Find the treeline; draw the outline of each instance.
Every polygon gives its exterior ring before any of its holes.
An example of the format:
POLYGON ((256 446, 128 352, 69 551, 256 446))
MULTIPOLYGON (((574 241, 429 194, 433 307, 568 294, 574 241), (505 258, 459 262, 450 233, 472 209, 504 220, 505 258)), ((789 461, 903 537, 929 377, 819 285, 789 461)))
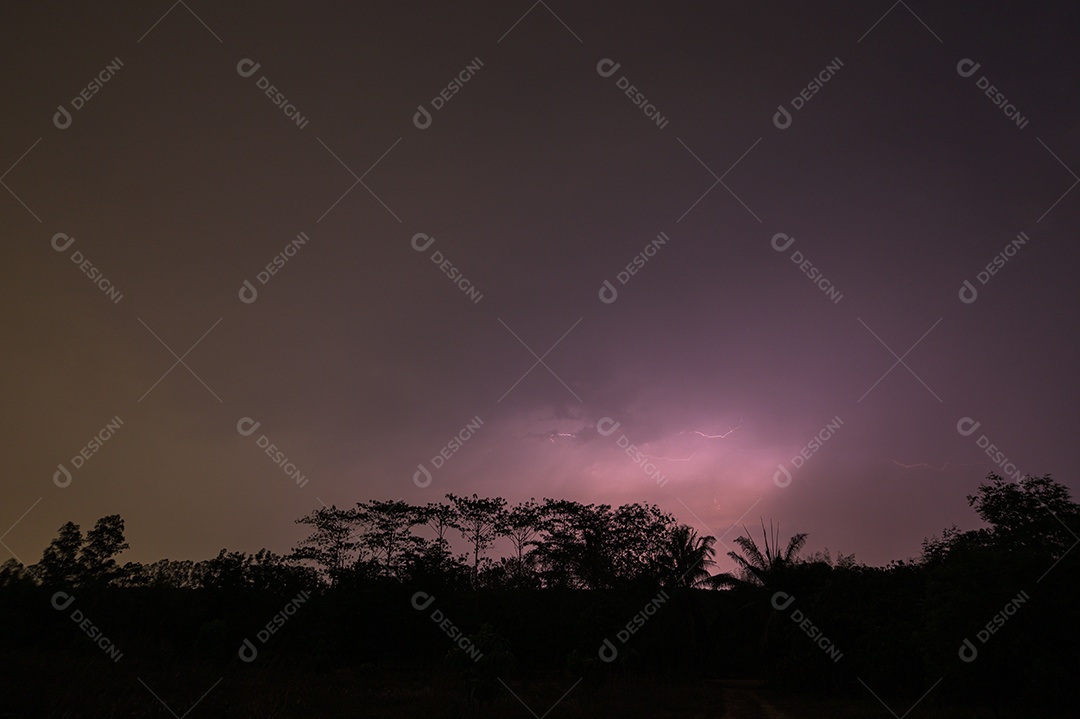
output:
POLYGON ((39 585, 51 588, 77 588, 100 589, 108 588, 239 589, 278 591, 297 586, 317 586, 317 573, 291 557, 279 555, 264 549, 252 554, 222 549, 215 558, 200 561, 163 559, 147 564, 135 562, 118 563, 117 556, 129 546, 124 537, 125 521, 118 515, 109 515, 98 520, 84 536, 78 524, 66 522, 45 550, 40 561, 27 567, 11 558, 0 566, 0 587, 20 585, 39 585))
POLYGON ((615 507, 544 498, 509 506, 503 498, 462 497, 447 493, 447 501, 415 506, 404 501, 367 501, 350 508, 324 507, 296 521, 312 530, 293 552, 292 558, 312 563, 325 585, 417 584, 434 588, 539 589, 610 589, 629 586, 667 586, 700 587, 707 583, 712 562, 714 537, 702 537, 655 506, 636 503, 615 507), (456 555, 451 549, 450 538, 457 535, 469 551, 456 555), (502 556, 493 556, 497 541, 504 541, 502 556))
POLYGON ((149 564, 130 562, 120 565, 116 558, 128 545, 124 538, 124 520, 118 515, 103 516, 84 537, 78 525, 68 521, 37 563, 26 568, 11 559, 0 567, 0 585, 19 581, 71 587, 167 587, 183 589, 271 589, 301 585, 313 588, 368 587, 420 585, 434 589, 613 589, 621 587, 708 587, 715 538, 703 537, 656 506, 636 503, 616 507, 555 499, 529 500, 510 507, 504 498, 462 497, 447 493, 445 501, 416 506, 403 501, 366 501, 349 508, 323 507, 295 521, 311 531, 287 556, 263 549, 253 554, 222 549, 216 557, 201 561, 163 559, 149 564), (450 540, 456 537, 469 551, 454 554, 450 540), (501 556, 494 556, 498 541, 503 541, 501 556))
POLYGON ((91 662, 95 650, 51 605, 57 589, 73 594, 131 660, 140 655, 170 657, 178 672, 186 666, 243 666, 236 650, 302 589, 313 597, 261 655, 320 667, 445 669, 461 658, 433 612, 487 655, 501 657, 498 667, 470 667, 492 673, 486 680, 561 672, 570 681, 636 674, 768 678, 774 686, 868 698, 867 686, 885 699, 911 702, 936 685, 926 702, 949 700, 1055 708, 1074 702, 1073 657, 1080 640, 1080 608, 1077 604, 1080 510, 1065 487, 1046 476, 1012 482, 991 474, 967 500, 985 526, 966 532, 952 527, 924 541, 921 556, 871 568, 849 556, 803 555, 807 535, 747 532, 734 540, 734 572, 713 575, 714 537, 701 536, 652 504, 616 506, 548 499, 509 506, 504 499, 447 495, 444 502, 366 501, 349 508, 324 507, 296 520, 309 531, 290 554, 226 552, 208 560, 118 564, 117 557, 127 546, 120 516, 103 517, 85 536, 75 524, 65 524, 37 563, 27 568, 12 560, 0 567, 0 647, 15 656, 31 647, 83 651, 91 662), (167 656, 154 649, 160 641, 171 647, 167 656))

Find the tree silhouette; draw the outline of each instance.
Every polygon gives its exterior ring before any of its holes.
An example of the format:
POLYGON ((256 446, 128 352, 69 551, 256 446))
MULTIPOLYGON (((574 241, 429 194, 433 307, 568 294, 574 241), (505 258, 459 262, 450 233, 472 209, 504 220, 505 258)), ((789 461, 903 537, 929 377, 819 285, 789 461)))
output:
POLYGON ((515 557, 519 563, 524 561, 529 548, 536 545, 534 539, 539 532, 540 507, 533 498, 515 506, 506 513, 503 519, 503 524, 500 528, 502 534, 510 539, 515 551, 515 557))
POLYGON ((438 502, 436 503, 428 503, 423 509, 419 510, 419 516, 425 524, 431 528, 436 534, 436 541, 444 546, 448 544, 445 536, 448 531, 459 527, 459 518, 454 505, 438 502))
POLYGON ((1061 556, 1080 539, 1071 527, 1076 526, 1080 513, 1077 505, 1070 500, 1068 488, 1053 481, 1050 475, 1039 477, 1026 477, 1018 482, 1010 482, 991 472, 975 494, 967 497, 968 504, 974 508, 979 516, 991 526, 992 541, 1012 550, 1031 550, 1048 553, 1055 559, 1061 556))
POLYGON ((143 586, 162 587, 178 589, 189 589, 200 585, 196 578, 196 562, 189 560, 176 560, 162 559, 150 564, 142 564, 130 562, 124 565, 124 573, 122 584, 126 586, 143 586))
POLYGON ((234 551, 230 552, 223 547, 215 558, 197 563, 193 573, 198 586, 235 590, 247 587, 251 558, 243 552, 234 551))
POLYGON ((41 560, 33 568, 35 573, 45 585, 76 585, 82 576, 79 554, 84 541, 79 525, 69 521, 61 527, 56 538, 51 541, 44 551, 41 560))
POLYGON ((627 504, 614 510, 608 505, 583 504, 566 500, 545 499, 540 511, 541 517, 539 526, 544 535, 535 543, 534 554, 546 587, 605 589, 628 583, 645 582, 654 584, 659 581, 659 567, 665 554, 664 540, 674 523, 673 517, 660 511, 655 505, 627 504))
POLYGON ((0 565, 0 588, 12 587, 22 585, 32 585, 34 582, 34 576, 30 569, 14 558, 10 558, 0 565))
POLYGON ((94 527, 84 537, 78 525, 69 521, 62 526, 57 535, 44 550, 41 560, 35 565, 26 569, 45 585, 90 586, 104 586, 123 583, 124 569, 117 564, 116 556, 129 547, 124 537, 124 522, 120 515, 115 514, 99 518, 94 527))
POLYGON ((311 561, 317 565, 330 586, 337 586, 343 578, 352 553, 359 546, 352 536, 356 518, 353 513, 337 509, 335 504, 315 510, 306 516, 296 520, 296 524, 305 524, 312 527, 311 535, 299 542, 292 555, 296 559, 311 561))
POLYGON ((674 517, 654 505, 632 503, 619 506, 611 514, 608 524, 615 580, 620 583, 634 582, 654 584, 662 580, 659 569, 664 557, 670 552, 667 543, 670 533, 676 524, 674 517))
POLYGON ((381 565, 380 574, 387 579, 400 577, 402 561, 419 551, 423 544, 421 539, 412 534, 412 527, 423 522, 418 509, 401 500, 387 501, 374 500, 356 504, 355 523, 362 527, 357 544, 381 565))
POLYGON ((733 540, 741 548, 743 554, 733 551, 728 552, 728 556, 738 565, 740 571, 737 575, 727 572, 715 575, 710 582, 717 587, 755 587, 774 588, 783 574, 798 561, 798 555, 804 546, 807 538, 807 533, 799 533, 792 536, 784 550, 780 551, 779 525, 774 530, 770 521, 771 541, 762 521, 764 553, 759 547, 745 527, 746 534, 733 540))
POLYGON ((471 576, 471 571, 467 569, 464 555, 453 556, 446 534, 451 530, 459 530, 459 521, 457 512, 453 505, 441 502, 432 502, 422 507, 414 507, 416 525, 425 525, 435 533, 434 541, 418 539, 415 545, 403 559, 405 565, 400 579, 428 587, 457 587, 471 576))
POLYGON ((124 521, 118 513, 98 519, 93 529, 88 532, 79 554, 79 562, 82 575, 82 582, 86 584, 106 585, 120 578, 123 572, 114 558, 129 546, 124 537, 124 521))
POLYGON ((702 588, 712 586, 710 568, 714 567, 715 550, 713 546, 716 540, 714 536, 701 536, 692 528, 686 525, 678 525, 671 530, 667 537, 664 563, 667 575, 666 580, 673 586, 684 588, 702 588))
POLYGON ((537 544, 536 539, 540 532, 540 507, 533 498, 517 505, 503 515, 502 525, 499 529, 500 534, 507 537, 513 546, 514 555, 501 561, 501 568, 505 573, 505 583, 516 586, 529 586, 538 580, 535 575, 536 555, 533 549, 537 544))
POLYGON ((458 527, 462 535, 471 546, 473 556, 472 577, 473 587, 477 586, 481 554, 487 550, 499 535, 499 528, 503 526, 506 501, 502 498, 480 498, 474 493, 471 498, 456 496, 452 494, 446 495, 453 505, 459 519, 458 527))
POLYGON ((545 535, 537 545, 535 554, 546 586, 573 588, 606 588, 611 585, 615 574, 610 541, 613 537, 608 516, 611 508, 607 505, 583 505, 575 501, 546 499, 542 507, 540 525, 545 535))
POLYGON ((1053 481, 1049 475, 1011 482, 991 472, 967 501, 988 527, 961 532, 955 526, 923 542, 921 568, 925 581, 922 608, 921 642, 930 670, 938 672, 961 694, 981 697, 1001 706, 1069 692, 1075 674, 1073 661, 1080 618, 1074 596, 1077 557, 1074 548, 1080 541, 1074 532, 1080 529, 1080 506, 1070 500, 1068 488, 1053 481), (984 648, 975 633, 990 626, 985 623, 1020 595, 1032 597, 1032 609, 1022 608, 984 648), (976 643, 967 651, 978 652, 978 672, 965 671, 970 665, 956 666, 956 636, 961 635, 976 643), (1020 670, 1019 657, 1038 657, 1037 667, 1025 659, 1022 670, 1028 673, 1029 696, 1022 695, 1013 685, 1020 670))

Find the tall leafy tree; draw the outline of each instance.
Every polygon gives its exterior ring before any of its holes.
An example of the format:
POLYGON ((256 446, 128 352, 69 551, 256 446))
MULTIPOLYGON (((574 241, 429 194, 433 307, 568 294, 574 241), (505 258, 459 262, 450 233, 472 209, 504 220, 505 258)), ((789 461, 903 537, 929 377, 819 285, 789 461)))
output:
POLYGON ((959 692, 980 696, 1000 706, 1019 699, 1028 704, 1045 696, 1066 694, 1075 673, 1071 659, 1075 651, 1080 617, 1072 590, 1077 569, 1077 535, 1080 531, 1080 506, 1070 499, 1069 490, 1048 475, 1011 481, 991 472, 967 500, 987 526, 963 532, 954 527, 924 541, 921 568, 925 578, 925 592, 921 598, 923 630, 920 637, 928 665, 959 692), (974 638, 992 616, 996 621, 1003 607, 1030 595, 1032 608, 1022 607, 984 648, 977 641, 979 672, 973 672, 955 662, 957 635, 974 638), (1015 685, 1019 657, 1024 657, 1023 671, 1029 678, 1026 686, 1038 688, 1024 697, 1015 685))
POLYGON ((1041 477, 1029 476, 1018 482, 1011 482, 991 472, 975 494, 967 497, 968 503, 991 528, 991 534, 986 536, 994 543, 1009 550, 1030 550, 1047 553, 1055 559, 1061 556, 1077 542, 1077 521, 1080 516, 1080 506, 1070 500, 1069 488, 1054 481, 1049 474, 1041 477))
POLYGON ((633 503, 623 505, 614 510, 610 519, 610 546, 613 553, 614 575, 619 582, 641 582, 655 583, 660 581, 659 568, 669 552, 668 537, 676 525, 675 518, 655 505, 633 503))
POLYGON ((85 540, 79 554, 79 562, 83 577, 83 582, 89 584, 106 585, 120 578, 122 570, 115 560, 116 556, 129 547, 124 536, 125 523, 118 513, 98 519, 93 529, 87 532, 85 540))
POLYGON ((480 498, 474 493, 471 498, 447 494, 457 513, 460 532, 469 544, 473 554, 472 578, 473 586, 477 585, 481 556, 494 542, 499 535, 499 530, 504 524, 506 500, 502 498, 480 498))
POLYGON ((535 539, 540 531, 540 507, 533 498, 514 506, 504 515, 501 533, 511 541, 514 549, 514 556, 519 564, 524 564, 528 550, 536 544, 535 539))
POLYGON ((340 510, 334 505, 315 510, 306 516, 296 520, 296 524, 304 524, 311 527, 311 533, 294 548, 292 555, 294 559, 311 561, 318 567, 325 580, 332 586, 338 585, 342 579, 353 555, 359 544, 352 536, 356 522, 355 514, 347 510, 340 510))
POLYGON ((590 533, 583 527, 590 522, 584 517, 590 510, 578 502, 545 498, 541 510, 540 526, 544 535, 535 548, 535 554, 544 583, 547 587, 570 588, 587 588, 591 572, 587 568, 596 552, 587 546, 590 533))
POLYGON ((448 545, 446 535, 450 530, 459 529, 459 518, 455 507, 451 504, 440 502, 431 502, 419 511, 418 515, 420 519, 436 533, 436 540, 439 544, 448 545))
POLYGON ((407 552, 402 557, 403 569, 399 579, 428 587, 450 587, 459 588, 467 585, 471 578, 471 570, 467 566, 465 555, 453 556, 447 536, 452 531, 460 531, 460 524, 456 509, 451 503, 433 502, 421 507, 414 507, 416 525, 426 525, 436 535, 432 541, 414 537, 407 552))
POLYGON ((675 520, 653 505, 629 504, 614 510, 608 505, 582 504, 574 501, 546 499, 541 508, 540 526, 544 533, 534 551, 545 585, 552 586, 601 589, 631 582, 656 581, 658 564, 663 553, 663 540, 675 520))
POLYGON ((612 587, 616 578, 616 560, 613 540, 617 534, 612 524, 611 506, 607 505, 586 505, 572 501, 546 498, 542 507, 541 527, 546 535, 536 548, 536 555, 546 585, 556 587, 601 589, 612 587))
POLYGON ((46 548, 39 563, 33 567, 35 575, 46 585, 75 585, 82 579, 82 566, 78 558, 84 541, 79 525, 69 521, 62 526, 57 535, 46 548))
POLYGON ((512 546, 512 554, 501 558, 496 566, 490 567, 484 578, 485 584, 509 588, 539 588, 540 580, 536 570, 537 556, 535 550, 541 530, 540 525, 541 511, 534 498, 514 506, 502 515, 502 523, 498 530, 499 534, 507 538, 512 546))
POLYGON ((355 516, 358 524, 362 528, 358 538, 359 545, 381 566, 381 574, 388 578, 400 578, 402 561, 419 551, 424 543, 420 538, 412 534, 412 528, 424 520, 416 508, 401 500, 384 501, 373 500, 357 504, 355 516))

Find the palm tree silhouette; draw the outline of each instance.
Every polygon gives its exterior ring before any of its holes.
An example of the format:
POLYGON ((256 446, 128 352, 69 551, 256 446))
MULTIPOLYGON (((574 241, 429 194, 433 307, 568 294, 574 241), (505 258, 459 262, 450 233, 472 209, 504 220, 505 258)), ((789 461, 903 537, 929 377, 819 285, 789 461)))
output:
POLYGON ((672 529, 666 543, 665 559, 668 566, 666 568, 674 586, 681 588, 703 588, 711 585, 709 569, 716 564, 712 558, 716 554, 713 546, 716 540, 714 536, 701 536, 692 528, 686 525, 679 525, 672 529))
POLYGON ((798 555, 805 545, 807 533, 799 533, 792 536, 784 550, 780 551, 779 525, 774 529, 771 522, 767 533, 762 519, 762 528, 764 552, 757 544, 748 530, 744 527, 746 534, 734 540, 743 553, 732 551, 727 553, 740 569, 736 574, 728 572, 715 575, 708 580, 714 587, 747 590, 751 599, 738 610, 740 614, 746 610, 758 617, 749 623, 754 624, 761 619, 761 627, 758 644, 762 657, 768 654, 771 641, 777 631, 778 612, 771 606, 760 602, 761 594, 778 591, 785 584, 791 569, 799 562, 798 555))
POLYGON ((792 536, 784 550, 780 551, 779 525, 774 529, 771 522, 767 533, 762 519, 764 553, 759 547, 748 530, 744 527, 746 534, 734 540, 743 552, 730 551, 726 554, 739 566, 739 572, 735 574, 728 572, 715 575, 708 582, 716 587, 741 587, 774 588, 785 571, 798 561, 798 555, 804 547, 807 537, 807 533, 798 533, 792 536))
POLYGON ((698 625, 692 590, 710 587, 710 568, 716 565, 713 560, 715 536, 701 536, 689 525, 677 525, 669 531, 664 539, 660 556, 662 579, 667 586, 673 589, 677 603, 684 604, 694 660, 699 662, 701 654, 698 625))

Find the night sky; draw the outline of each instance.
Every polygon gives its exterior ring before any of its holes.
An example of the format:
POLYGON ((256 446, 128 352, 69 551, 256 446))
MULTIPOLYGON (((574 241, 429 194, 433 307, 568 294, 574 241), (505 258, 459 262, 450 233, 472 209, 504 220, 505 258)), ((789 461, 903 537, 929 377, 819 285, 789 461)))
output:
POLYGON ((918 554, 923 537, 978 521, 965 499, 988 474, 1047 474, 1077 490, 1078 250, 1080 146, 1080 14, 1071 2, 989 8, 985 2, 711 3, 710 7, 607 3, 241 3, 6 3, 0 6, 2 324, 4 477, 0 521, 4 551, 32 564, 65 520, 89 528, 100 515, 124 516, 132 561, 211 557, 220 549, 287 552, 304 533, 292 520, 322 506, 377 498, 426 503, 449 493, 657 504, 728 548, 744 523, 779 522, 783 533, 809 532, 808 550, 843 551, 873 565, 918 554))

